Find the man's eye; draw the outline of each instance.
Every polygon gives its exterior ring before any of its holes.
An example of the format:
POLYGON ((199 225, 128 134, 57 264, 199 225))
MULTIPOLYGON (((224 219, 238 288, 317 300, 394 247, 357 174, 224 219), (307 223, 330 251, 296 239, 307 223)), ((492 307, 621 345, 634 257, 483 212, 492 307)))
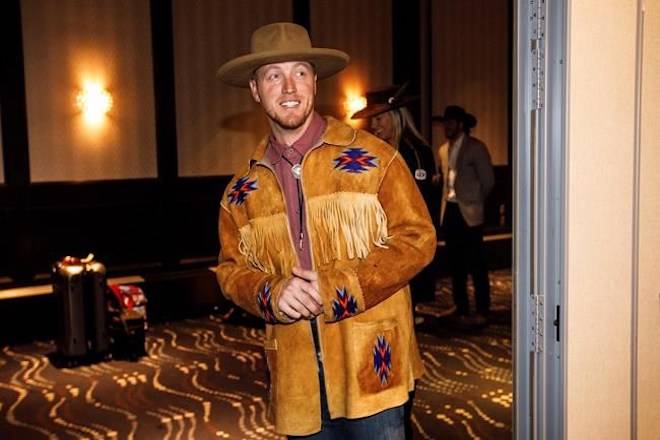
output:
POLYGON ((271 74, 267 77, 269 81, 274 81, 278 79, 279 79, 279 74, 273 73, 275 74, 271 74))
POLYGON ((297 74, 298 77, 302 77, 306 76, 306 72, 304 71, 298 71, 297 74))

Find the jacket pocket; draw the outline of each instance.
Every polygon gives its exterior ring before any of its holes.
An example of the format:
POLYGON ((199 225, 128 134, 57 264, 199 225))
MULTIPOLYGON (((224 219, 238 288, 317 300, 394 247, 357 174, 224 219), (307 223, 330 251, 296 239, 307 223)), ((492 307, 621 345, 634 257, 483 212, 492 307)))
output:
POLYGON ((357 384, 362 394, 375 394, 385 390, 391 389, 405 383, 404 379, 408 373, 403 371, 403 365, 407 365, 401 357, 405 352, 402 348, 400 330, 397 322, 394 318, 370 322, 353 322, 353 350, 351 362, 355 369, 357 384))

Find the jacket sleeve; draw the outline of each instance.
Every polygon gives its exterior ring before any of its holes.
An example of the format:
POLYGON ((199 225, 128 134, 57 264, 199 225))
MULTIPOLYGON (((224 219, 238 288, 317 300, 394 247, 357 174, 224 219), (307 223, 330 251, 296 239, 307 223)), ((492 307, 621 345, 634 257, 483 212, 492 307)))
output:
POLYGON ((224 295, 237 305, 249 312, 265 319, 267 323, 292 322, 277 308, 277 300, 282 290, 285 280, 282 276, 269 274, 249 266, 247 260, 239 251, 240 234, 232 215, 223 202, 220 209, 219 224, 219 233, 221 250, 216 275, 222 291, 224 295))
POLYGON ((378 198, 387 217, 388 234, 389 238, 384 246, 376 247, 366 258, 332 262, 318 268, 319 280, 319 288, 324 301, 324 313, 326 321, 336 321, 356 314, 375 306, 402 288, 434 258, 436 246, 436 234, 425 203, 406 165, 397 153, 392 160, 379 187, 378 198))
POLYGON ((482 194, 485 199, 493 189, 495 181, 493 168, 491 158, 487 148, 484 144, 478 143, 478 148, 475 149, 475 159, 476 169, 481 186, 482 194))

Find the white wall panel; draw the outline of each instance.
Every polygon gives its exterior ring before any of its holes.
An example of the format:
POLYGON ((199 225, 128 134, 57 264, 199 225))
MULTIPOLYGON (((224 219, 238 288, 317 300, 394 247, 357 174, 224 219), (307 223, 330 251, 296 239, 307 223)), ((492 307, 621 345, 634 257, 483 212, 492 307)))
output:
MULTIPOLYGON (((312 38, 315 45, 343 50, 352 58, 348 67, 337 75, 319 82, 317 101, 317 108, 321 114, 327 114, 346 120, 346 112, 343 104, 350 96, 364 96, 366 91, 392 84, 392 31, 391 0, 315 0, 310 2, 312 38)), ((353 125, 362 126, 362 121, 353 121, 353 125)))
POLYGON ((154 177, 156 173, 155 127, 149 0, 23 0, 21 4, 24 49, 27 114, 31 178, 34 182, 96 180, 154 177), (113 106, 104 122, 94 128, 84 122, 76 105, 76 95, 86 80, 98 81, 112 94, 113 106))
MULTIPOLYGON (((432 49, 432 114, 440 115, 448 104, 458 104, 477 117, 479 123, 472 134, 484 141, 488 147, 495 165, 508 165, 508 132, 511 123, 509 119, 509 39, 511 31, 509 23, 509 0, 433 0, 431 33, 432 49)), ((445 141, 441 124, 435 124, 433 128, 433 143, 436 148, 445 141)))
POLYGON ((272 22, 292 20, 292 0, 201 0, 193 2, 182 0, 173 0, 177 129, 179 176, 230 175, 249 159, 259 140, 270 131, 266 118, 260 106, 254 103, 247 89, 235 88, 223 84, 216 78, 216 70, 226 61, 249 52, 251 34, 258 27, 272 22))

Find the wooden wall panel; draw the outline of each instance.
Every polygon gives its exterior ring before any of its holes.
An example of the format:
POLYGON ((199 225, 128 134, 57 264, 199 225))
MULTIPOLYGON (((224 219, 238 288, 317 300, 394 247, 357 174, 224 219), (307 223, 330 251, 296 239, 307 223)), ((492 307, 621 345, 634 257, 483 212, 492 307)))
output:
POLYGON ((630 439, 631 413, 631 326, 633 184, 635 121, 635 73, 637 0, 582 0, 571 2, 568 18, 569 34, 567 60, 568 73, 567 156, 567 199, 566 324, 566 439, 630 439), (615 129, 605 122, 615 122, 615 129))
POLYGON ((4 183, 4 168, 3 149, 4 147, 2 139, 2 127, 0 123, 0 184, 4 183))
MULTIPOLYGON (((478 118, 478 125, 472 134, 484 141, 488 147, 495 165, 508 165, 509 102, 509 38, 512 31, 509 27, 509 0, 433 0, 432 5, 431 43, 432 47, 432 73, 431 86, 433 114, 441 114, 447 104, 459 104, 478 118)), ((433 126, 433 143, 436 148, 445 141, 440 123, 433 126)))
POLYGON ((153 84, 149 0, 25 0, 21 3, 24 41, 27 112, 29 131, 31 177, 33 182, 97 180, 155 177, 156 172, 153 84), (100 81, 112 94, 114 103, 106 121, 94 129, 85 124, 75 104, 76 94, 86 79, 100 81))
POLYGON ((351 58, 349 66, 339 74, 320 82, 317 94, 317 108, 321 114, 328 114, 342 119, 346 116, 343 103, 348 96, 363 95, 367 90, 392 84, 392 31, 391 0, 312 0, 311 5, 311 33, 313 44, 317 46, 339 49, 348 53, 351 58))
POLYGON ((660 30, 660 2, 646 2, 643 50, 641 143, 639 253, 638 373, 638 440, 654 440, 660 431, 660 406, 657 402, 660 391, 660 352, 657 348, 660 340, 660 260, 657 253, 660 248, 660 158, 660 126, 657 122, 660 116, 660 30))
POLYGON ((245 163, 261 138, 269 132, 267 121, 261 107, 254 103, 247 89, 226 86, 217 79, 216 72, 220 65, 235 57, 249 52, 251 34, 259 26, 278 21, 292 21, 292 0, 203 0, 192 2, 181 0, 173 0, 175 77, 179 176, 231 175, 238 166, 245 163))

